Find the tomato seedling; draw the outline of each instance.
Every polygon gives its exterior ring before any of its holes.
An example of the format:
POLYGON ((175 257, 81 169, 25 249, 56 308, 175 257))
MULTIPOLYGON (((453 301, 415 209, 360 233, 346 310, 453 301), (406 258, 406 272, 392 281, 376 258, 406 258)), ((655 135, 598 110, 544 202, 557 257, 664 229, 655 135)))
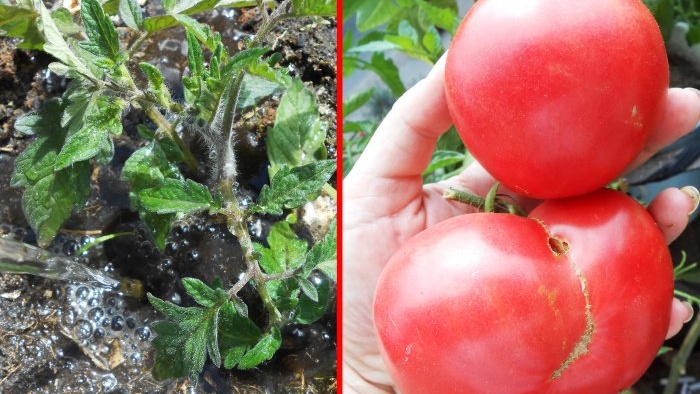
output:
POLYGON ((673 291, 672 263, 664 238, 653 219, 642 206, 628 196, 612 190, 602 189, 587 195, 544 202, 525 218, 509 214, 487 213, 469 214, 449 219, 427 229, 410 240, 392 257, 379 279, 374 304, 374 319, 383 355, 393 380, 402 393, 616 393, 632 385, 649 366, 663 342, 669 325, 673 291))
POLYGON ((458 132, 474 157, 499 181, 520 194, 538 198, 559 198, 587 193, 603 186, 618 176, 639 154, 663 113, 669 78, 668 63, 659 27, 648 9, 639 0, 531 0, 484 0, 476 3, 460 25, 448 53, 446 68, 446 92, 449 108, 458 132))

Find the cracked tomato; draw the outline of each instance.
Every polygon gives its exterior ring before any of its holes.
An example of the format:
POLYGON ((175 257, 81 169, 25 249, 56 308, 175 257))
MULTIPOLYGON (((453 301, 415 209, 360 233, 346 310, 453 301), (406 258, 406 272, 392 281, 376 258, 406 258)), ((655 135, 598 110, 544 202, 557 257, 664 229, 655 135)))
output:
POLYGON ((506 186, 520 194, 538 198, 559 198, 587 193, 603 186, 618 176, 639 154, 663 113, 669 78, 668 65, 663 40, 656 21, 640 0, 480 0, 472 7, 456 33, 447 56, 445 86, 449 109, 457 130, 470 151, 489 173, 506 186))
POLYGON ((669 325, 673 291, 673 270, 670 255, 662 235, 652 218, 639 203, 619 192, 604 189, 588 195, 544 202, 526 218, 508 214, 486 213, 469 214, 447 220, 427 229, 407 242, 390 260, 379 279, 374 304, 374 319, 385 363, 401 393, 593 393, 612 394, 629 387, 645 372, 662 344, 669 325))

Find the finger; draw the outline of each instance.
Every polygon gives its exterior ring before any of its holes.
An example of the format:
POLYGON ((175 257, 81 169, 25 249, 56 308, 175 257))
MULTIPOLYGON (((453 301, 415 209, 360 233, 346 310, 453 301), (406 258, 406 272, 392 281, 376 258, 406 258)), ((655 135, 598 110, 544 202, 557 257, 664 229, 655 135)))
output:
POLYGON ((700 199, 697 189, 693 187, 685 187, 681 189, 675 188, 665 189, 656 196, 647 209, 653 217, 668 243, 676 239, 683 231, 687 225, 689 215, 697 208, 697 204, 700 199))
POLYGON ((674 297, 672 304, 671 313, 671 317, 669 327, 666 338, 667 339, 677 334, 682 328, 684 323, 689 322, 692 318, 694 314, 694 310, 690 304, 686 302, 681 301, 674 297))
POLYGON ((446 131, 452 123, 448 110, 444 92, 444 78, 445 56, 443 56, 427 76, 406 92, 394 105, 375 133, 362 155, 353 168, 353 172, 383 178, 400 178, 420 175, 427 166, 432 156, 438 137, 446 131))
POLYGON ((670 144, 690 131, 696 126, 700 117, 700 93, 697 89, 689 88, 684 89, 678 88, 671 88, 668 92, 666 106, 659 125, 650 137, 643 151, 629 167, 631 169, 636 167, 645 161, 660 149, 670 144))

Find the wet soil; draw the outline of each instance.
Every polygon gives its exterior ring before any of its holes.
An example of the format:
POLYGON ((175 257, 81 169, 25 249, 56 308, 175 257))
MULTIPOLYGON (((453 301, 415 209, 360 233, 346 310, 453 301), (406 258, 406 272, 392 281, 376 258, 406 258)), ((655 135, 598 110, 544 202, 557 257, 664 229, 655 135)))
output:
MULTIPOLYGON (((334 307, 318 322, 308 326, 291 325, 283 329, 283 347, 271 361, 251 371, 226 371, 207 363, 196 387, 186 380, 157 382, 149 375, 153 357, 150 342, 153 338, 150 324, 160 318, 147 303, 81 284, 56 282, 36 277, 0 274, 0 392, 15 393, 171 393, 328 393, 336 391, 335 370, 336 324, 334 307)), ((125 134, 115 139, 115 156, 110 165, 97 167, 93 173, 93 192, 84 209, 74 213, 50 247, 53 252, 73 256, 80 246, 100 235, 131 230, 135 235, 116 238, 77 258, 84 263, 117 275, 141 280, 152 294, 185 306, 191 304, 179 282, 182 277, 193 276, 210 283, 216 276, 231 284, 243 270, 238 244, 218 218, 204 215, 184 219, 174 224, 165 251, 158 250, 134 213, 129 208, 127 188, 118 178, 124 162, 143 142, 135 138, 134 125, 144 119, 131 112, 124 120, 125 134)), ((0 236, 31 243, 36 241, 21 211, 21 191, 9 187, 9 178, 17 156, 33 138, 15 132, 13 122, 22 114, 39 108, 46 99, 59 96, 65 87, 65 81, 48 72, 46 66, 52 59, 43 53, 16 50, 17 39, 0 38, 0 169, 0 236)), ((331 158, 335 157, 336 116, 335 19, 306 18, 286 21, 273 31, 274 50, 282 54, 279 64, 301 78, 316 95, 323 120, 328 123, 327 145, 331 158)), ((243 193, 254 199, 266 180, 265 134, 273 122, 279 97, 271 96, 264 102, 243 111, 237 122, 242 132, 239 144, 243 193)), ((176 91, 181 77, 187 70, 184 32, 173 29, 169 37, 156 40, 145 48, 143 55, 161 68, 172 91, 176 91)), ((232 48, 256 29, 261 20, 257 10, 218 11, 206 16, 205 22, 210 23, 232 48)), ((266 238, 271 218, 259 217, 249 224, 255 240, 261 242, 266 238)), ((263 312, 252 289, 244 288, 242 297, 250 299, 250 316, 262 320, 263 312)), ((296 229, 304 236, 311 237, 314 228, 301 222, 296 229)), ((320 203, 327 214, 335 214, 335 205, 320 203)), ((197 151, 197 139, 191 138, 192 149, 197 151)))

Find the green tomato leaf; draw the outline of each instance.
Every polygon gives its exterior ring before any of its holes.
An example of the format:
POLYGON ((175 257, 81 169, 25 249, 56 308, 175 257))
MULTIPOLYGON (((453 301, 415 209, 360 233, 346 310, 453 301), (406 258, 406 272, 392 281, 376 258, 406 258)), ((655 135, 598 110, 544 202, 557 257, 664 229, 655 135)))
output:
POLYGON ((80 74, 93 78, 95 78, 93 74, 89 69, 75 54, 68 45, 49 12, 43 4, 43 2, 39 2, 40 6, 40 16, 38 24, 44 35, 45 41, 42 49, 59 60, 71 69, 80 74))
POLYGON ((433 154, 433 156, 429 165, 423 173, 423 176, 426 176, 431 173, 439 169, 464 162, 466 158, 465 154, 461 152, 446 150, 436 150, 433 154))
MULTIPOLYGON (((449 7, 436 5, 424 0, 417 0, 416 3, 419 7, 419 11, 420 15, 433 25, 446 30, 453 36, 459 24, 461 19, 458 15, 456 10, 449 7)), ((427 29, 429 26, 422 26, 427 29)))
POLYGON ((145 75, 148 81, 148 91, 154 94, 158 100, 160 104, 167 108, 171 106, 171 95, 164 81, 163 75, 157 67, 145 62, 139 63, 139 67, 145 75))
POLYGON ((5 36, 12 37, 21 38, 22 40, 17 47, 23 49, 37 49, 41 50, 44 43, 44 38, 37 27, 37 19, 39 15, 36 11, 30 8, 26 8, 19 6, 0 4, 0 30, 5 36))
POLYGON ((98 0, 82 0, 81 7, 81 16, 83 24, 88 40, 81 42, 81 47, 98 57, 103 57, 117 63, 121 56, 118 35, 117 31, 112 22, 106 14, 98 0))
POLYGON ((178 180, 184 180, 177 167, 168 160, 164 151, 157 142, 153 142, 148 145, 135 151, 126 162, 122 170, 121 179, 130 183, 131 190, 136 192, 147 189, 162 185, 166 177, 178 180))
POLYGON ((84 205, 90 193, 89 179, 90 175, 90 165, 86 162, 80 162, 74 164, 70 170, 65 170, 52 173, 27 186, 22 197, 22 207, 25 215, 30 225, 37 235, 37 241, 40 246, 45 247, 52 241, 63 223, 71 214, 73 207, 84 205))
POLYGON ((262 332, 253 322, 253 321, 239 313, 233 302, 229 301, 220 308, 219 331, 219 340, 220 352, 224 357, 224 367, 228 369, 233 369, 238 364, 249 349, 256 344, 262 337, 262 332))
POLYGON ((138 195, 140 203, 146 210, 160 214, 169 213, 187 213, 209 209, 214 205, 214 201, 208 189, 203 185, 188 179, 184 181, 170 178, 166 178, 161 185, 140 191, 138 195))
POLYGON ((265 99, 284 89, 279 83, 248 74, 244 74, 242 86, 237 107, 241 110, 258 105, 265 99))
POLYGON ((252 320, 245 316, 237 312, 237 309, 232 301, 227 301, 222 306, 220 310, 220 316, 219 327, 220 331, 219 336, 222 353, 226 353, 225 350, 231 347, 242 345, 253 345, 257 343, 262 336, 262 332, 252 320))
POLYGON ((292 10, 293 15, 300 16, 319 16, 336 17, 336 0, 292 0, 293 5, 292 10))
POLYGON ((153 371, 154 377, 160 380, 170 378, 186 376, 195 381, 202 370, 208 354, 216 366, 220 366, 221 362, 221 355, 218 344, 219 322, 220 310, 225 301, 204 308, 196 307, 181 307, 166 301, 161 300, 148 293, 148 300, 154 308, 165 315, 168 320, 164 322, 158 322, 153 325, 157 335, 153 342, 156 353, 155 363, 153 371))
POLYGON ((310 249, 306 256, 300 275, 306 278, 314 269, 318 269, 322 271, 330 278, 334 281, 336 280, 337 240, 337 235, 336 224, 334 221, 327 234, 316 244, 310 249))
POLYGON ((235 296, 230 299, 230 300, 234 307, 237 313, 241 316, 247 318, 248 316, 248 307, 242 299, 236 296, 235 296))
POLYGON ((164 250, 171 228, 171 225, 176 218, 176 214, 160 214, 149 212, 141 209, 139 212, 141 218, 149 230, 150 230, 156 245, 161 251, 164 250))
POLYGON ((243 355, 238 363, 238 369, 249 369, 257 366, 273 357, 274 353, 278 350, 281 345, 281 333, 277 327, 272 327, 268 333, 261 338, 257 344, 243 355))
POLYGON ((188 46, 188 64, 190 72, 191 78, 197 77, 201 77, 203 72, 204 63, 203 54, 201 46, 196 37, 190 29, 186 29, 186 33, 188 46))
POLYGON ((400 97, 406 90, 400 77, 399 71, 393 60, 387 58, 381 53, 374 53, 369 64, 366 68, 372 71, 379 76, 381 80, 385 83, 395 97, 400 97))
POLYGON ((301 166, 326 157, 325 143, 326 125, 321 121, 320 116, 313 93, 306 89, 301 81, 294 80, 282 97, 276 114, 275 125, 268 133, 267 140, 268 157, 270 161, 272 174, 284 164, 293 167, 301 166))
POLYGON ((183 278, 182 281, 184 287, 187 293, 199 304, 205 307, 210 307, 223 304, 227 300, 228 296, 224 290, 218 288, 214 289, 208 286, 200 280, 195 278, 183 278))
POLYGON ((399 12, 399 9, 392 0, 380 0, 376 1, 365 1, 357 8, 356 23, 358 30, 365 31, 375 28, 389 21, 393 16, 399 12))
POLYGON ((313 283, 306 279, 302 277, 296 277, 297 283, 303 294, 313 302, 318 302, 319 298, 318 292, 316 288, 313 283))
POLYGON ((281 221, 273 224, 270 229, 270 233, 267 238, 269 249, 259 244, 255 244, 255 250, 261 254, 260 264, 264 271, 270 274, 281 273, 291 269, 298 268, 304 263, 308 246, 306 242, 299 239, 286 221, 281 221))
POLYGON ((69 166, 76 162, 90 159, 97 156, 98 160, 103 163, 110 161, 113 154, 113 145, 110 134, 122 134, 121 111, 125 103, 105 96, 99 96, 94 105, 89 107, 91 112, 83 115, 87 117, 80 129, 74 132, 69 132, 63 147, 57 159, 56 170, 60 170, 69 166))
POLYGON ((206 11, 211 10, 215 7, 220 0, 179 0, 175 6, 172 11, 173 14, 194 14, 206 11))
POLYGON ((126 25, 135 30, 141 29, 143 25, 143 15, 141 9, 137 0, 119 0, 119 7, 118 12, 120 17, 126 25))
POLYGON ((163 5, 166 12, 171 13, 178 2, 175 0, 163 0, 163 5))
POLYGON ((359 92, 352 95, 347 99, 343 101, 343 116, 346 117, 353 113, 369 102, 373 98, 375 94, 375 89, 376 88, 372 87, 365 90, 359 92))
POLYGON ((332 160, 324 160, 289 169, 286 165, 282 166, 273 177, 269 186, 265 185, 261 191, 259 203, 251 207, 251 212, 266 213, 278 215, 282 214, 284 208, 295 208, 309 201, 309 195, 318 192, 329 179, 336 170, 336 163, 332 160))
POLYGON ((38 111, 27 113, 15 121, 15 129, 25 135, 50 135, 60 128, 60 121, 63 108, 61 100, 57 99, 50 99, 44 103, 38 111))
POLYGON ((309 297, 307 293, 304 291, 300 298, 294 314, 294 321, 303 324, 311 324, 321 318, 325 313, 328 307, 328 303, 331 292, 331 285, 329 281, 324 278, 324 279, 315 278, 314 283, 309 282, 315 291, 316 299, 309 297))
POLYGON ((413 45, 409 38, 403 37, 398 37, 394 36, 394 40, 393 41, 383 40, 377 41, 373 41, 360 45, 349 48, 347 52, 352 53, 358 53, 367 52, 371 53, 376 52, 382 52, 390 50, 395 50, 399 49, 403 46, 394 41, 398 41, 402 38, 406 40, 405 46, 410 48, 410 45, 413 45))
POLYGON ((51 12, 51 15, 55 23, 58 28, 64 35, 68 36, 76 34, 81 32, 81 28, 73 21, 73 17, 69 10, 65 8, 59 8, 51 12))

